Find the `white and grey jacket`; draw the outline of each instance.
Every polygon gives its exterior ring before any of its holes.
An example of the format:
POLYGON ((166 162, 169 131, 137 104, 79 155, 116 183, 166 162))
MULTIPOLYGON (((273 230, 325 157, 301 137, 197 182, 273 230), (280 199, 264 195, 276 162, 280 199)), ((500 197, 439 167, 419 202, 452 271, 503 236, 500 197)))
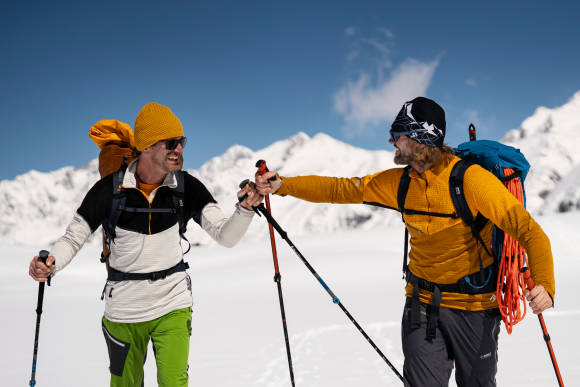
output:
MULTIPOLYGON (((182 260, 183 256, 180 239, 177 215, 173 213, 136 213, 122 212, 115 228, 116 237, 110 246, 109 266, 122 272, 133 273, 147 273, 165 270, 174 266, 182 260)), ((155 281, 149 280, 108 281, 105 290, 105 318, 117 322, 139 322, 153 320, 174 310, 192 306, 191 286, 186 272, 181 271, 155 281)), ((248 228, 254 213, 236 204, 234 212, 229 218, 225 216, 210 193, 200 181, 184 171, 184 208, 186 219, 193 219, 215 240, 223 246, 232 247, 239 241, 248 228)), ((113 175, 108 175, 95 184, 88 192, 62 237, 54 245, 51 253, 55 258, 57 271, 62 270, 73 258, 93 232, 107 219, 111 210, 113 190, 113 175)), ((177 182, 174 173, 169 173, 162 184, 147 197, 138 189, 135 174, 137 160, 129 165, 123 179, 127 207, 172 208, 172 188, 176 188, 177 182)))

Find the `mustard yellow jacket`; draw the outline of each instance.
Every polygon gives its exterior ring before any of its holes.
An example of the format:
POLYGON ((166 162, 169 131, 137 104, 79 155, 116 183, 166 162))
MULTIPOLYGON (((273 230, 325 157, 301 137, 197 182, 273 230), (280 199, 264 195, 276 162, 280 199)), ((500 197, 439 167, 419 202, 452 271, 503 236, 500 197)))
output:
MULTIPOLYGON (((492 222, 518 241, 527 252, 530 269, 536 284, 542 285, 553 298, 555 293, 553 261, 549 239, 527 211, 493 174, 478 165, 467 168, 464 180, 464 190, 467 203, 474 217, 480 212, 490 221, 480 234, 491 252, 492 222)), ((466 275, 478 272, 480 255, 485 267, 491 265, 493 260, 473 236, 471 230, 461 219, 457 219, 420 215, 405 215, 405 221, 410 237, 409 269, 419 277, 438 284, 453 284, 466 275)), ((403 172, 403 168, 395 168, 362 177, 342 178, 316 176, 282 177, 283 184, 276 194, 283 196, 289 195, 312 202, 343 203, 354 203, 373 202, 398 209, 397 198, 398 186, 403 172)), ((451 161, 444 161, 420 174, 412 169, 410 173, 410 184, 404 208, 430 212, 450 214, 456 212, 449 192, 449 178, 452 168, 460 159, 454 156, 451 161)), ((466 310, 482 310, 497 307, 495 293, 473 295, 443 292, 441 306, 466 310)), ((420 290, 419 295, 422 302, 431 303, 431 292, 420 290)), ((407 297, 411 296, 412 284, 407 284, 407 297)))

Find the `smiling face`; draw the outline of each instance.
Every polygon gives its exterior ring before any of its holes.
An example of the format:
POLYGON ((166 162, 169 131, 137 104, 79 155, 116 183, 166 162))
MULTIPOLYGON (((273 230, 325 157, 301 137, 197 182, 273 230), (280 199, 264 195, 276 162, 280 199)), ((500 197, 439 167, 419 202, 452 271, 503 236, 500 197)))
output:
MULTIPOLYGON (((137 166, 137 175, 142 182, 149 184, 157 184, 161 183, 169 172, 174 172, 181 169, 182 163, 183 146, 179 142, 174 149, 167 149, 166 144, 167 140, 162 140, 147 148, 144 149, 139 157, 139 162, 137 166)), ((179 139, 179 136, 174 139, 179 139)))
POLYGON ((166 139, 158 142, 151 147, 151 156, 152 166, 165 174, 171 171, 176 171, 181 168, 180 161, 180 157, 183 152, 183 147, 179 143, 175 149, 169 150, 166 147, 166 139))

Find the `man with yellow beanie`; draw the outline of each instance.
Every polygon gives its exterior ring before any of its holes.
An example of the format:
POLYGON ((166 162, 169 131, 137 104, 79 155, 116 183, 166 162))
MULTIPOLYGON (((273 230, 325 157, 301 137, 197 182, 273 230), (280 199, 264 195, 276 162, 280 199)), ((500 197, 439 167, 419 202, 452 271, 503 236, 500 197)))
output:
POLYGON ((55 244, 46 265, 34 257, 29 266, 29 273, 36 281, 45 281, 68 264, 93 232, 102 224, 109 242, 108 277, 102 296, 105 300, 105 311, 102 320, 102 328, 110 357, 111 386, 143 386, 143 366, 149 341, 152 340, 157 367, 157 381, 160 386, 186 386, 188 382, 188 361, 192 310, 191 280, 185 270, 189 267, 183 260, 181 241, 188 220, 192 219, 222 246, 233 247, 246 231, 253 217, 252 206, 256 206, 263 200, 251 182, 236 194, 245 198, 240 204, 236 201, 234 213, 226 218, 210 193, 200 181, 181 169, 180 161, 186 142, 181 122, 168 107, 153 102, 145 105, 136 118, 134 132, 136 159, 127 167, 103 178, 90 189, 63 236, 55 244))

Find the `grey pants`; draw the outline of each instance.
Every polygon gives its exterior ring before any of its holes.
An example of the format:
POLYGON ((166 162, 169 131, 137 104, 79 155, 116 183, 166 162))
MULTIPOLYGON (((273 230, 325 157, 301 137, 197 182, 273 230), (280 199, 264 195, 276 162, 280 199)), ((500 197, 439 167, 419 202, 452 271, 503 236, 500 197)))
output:
POLYGON ((407 298, 405 305, 402 321, 402 345, 405 358, 403 370, 404 376, 410 386, 428 387, 433 386, 448 386, 449 381, 454 361, 456 368, 455 376, 458 387, 492 387, 496 386, 495 376, 497 371, 497 355, 498 335, 500 328, 500 315, 497 309, 474 312, 440 307, 435 339, 426 340, 426 328, 431 306, 419 302, 420 312, 420 326, 413 328, 411 318, 411 299, 407 298))

